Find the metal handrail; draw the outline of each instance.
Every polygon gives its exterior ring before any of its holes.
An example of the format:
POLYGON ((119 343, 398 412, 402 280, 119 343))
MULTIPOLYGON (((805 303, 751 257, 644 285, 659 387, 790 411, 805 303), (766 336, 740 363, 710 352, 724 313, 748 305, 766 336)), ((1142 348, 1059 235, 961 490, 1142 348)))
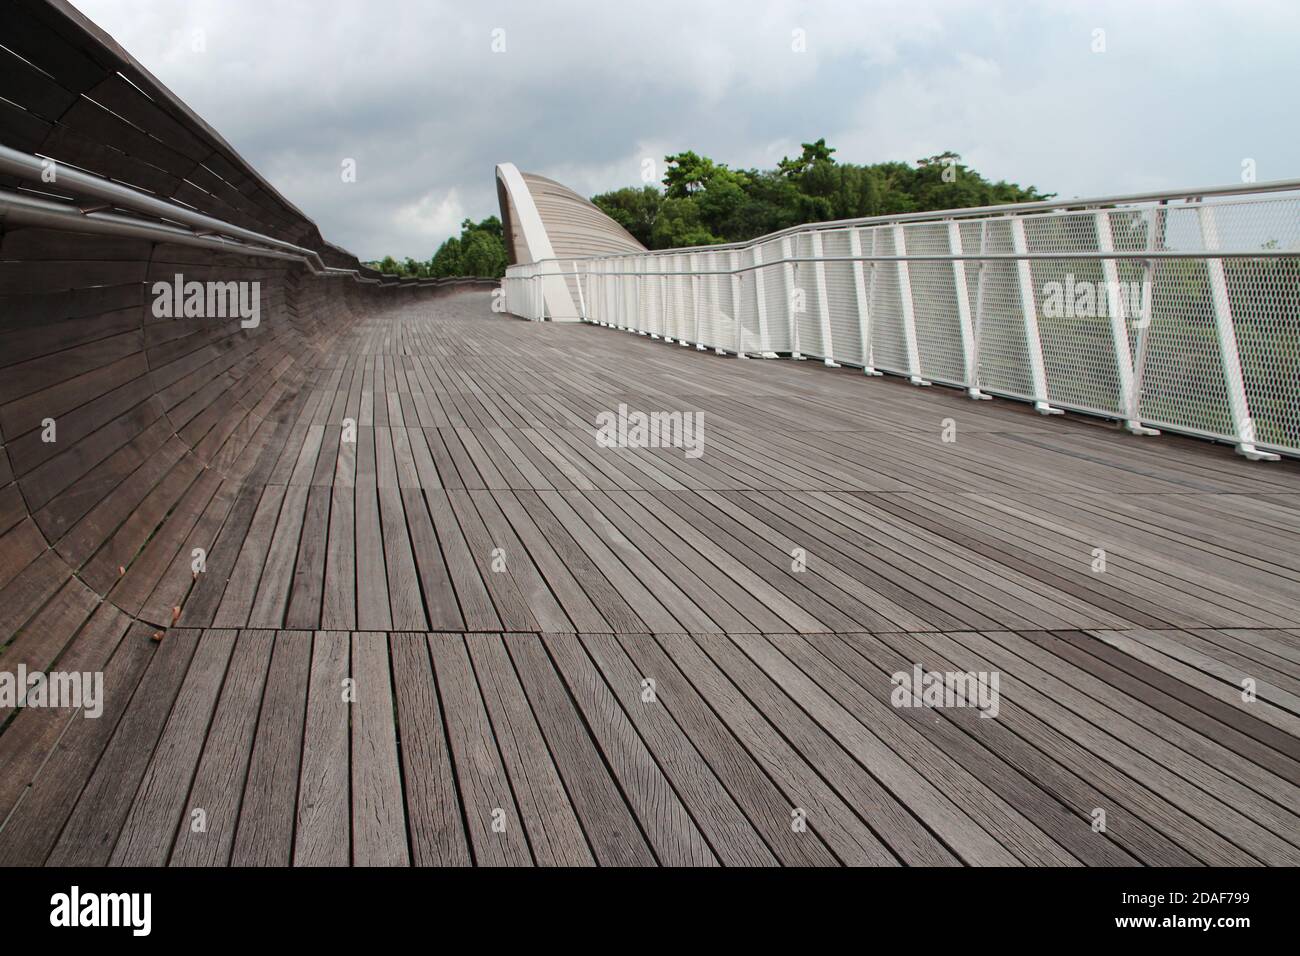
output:
POLYGON ((55 201, 30 194, 0 189, 0 221, 123 237, 161 241, 252 256, 297 261, 306 265, 317 276, 350 277, 360 283, 407 288, 451 284, 480 277, 460 277, 456 280, 397 277, 398 283, 364 275, 360 270, 327 265, 317 251, 252 231, 95 175, 0 145, 0 171, 34 183, 46 184, 43 177, 52 162, 56 169, 55 186, 74 195, 167 221, 154 222, 126 216, 100 208, 55 201))
POLYGON ((1168 202, 1176 200, 1198 201, 1205 198, 1280 192, 1300 192, 1300 178, 1257 183, 1202 187, 1194 189, 1127 194, 1115 196, 1049 200, 893 214, 824 221, 795 225, 748 240, 704 246, 676 247, 632 253, 618 253, 581 257, 590 260, 629 258, 647 255, 666 255, 705 251, 731 251, 745 249, 799 233, 854 227, 954 220, 985 216, 1004 216, 1065 210, 1088 211, 1112 206, 1168 202))
MULTIPOLYGON (((1100 259, 1143 262, 1155 260, 1219 259, 1293 259, 1300 256, 1300 250, 1208 251, 1207 250, 1111 251, 1103 255, 1093 251, 887 255, 817 256, 787 256, 729 269, 712 269, 666 271, 630 271, 595 273, 577 270, 550 270, 529 275, 507 274, 507 278, 529 279, 556 276, 582 276, 595 275, 599 277, 676 276, 691 277, 736 275, 770 268, 781 264, 879 262, 906 262, 1063 261, 1094 261, 1100 259)), ((581 257, 557 257, 508 267, 508 269, 524 269, 532 265, 569 262, 574 263, 591 261, 581 257)), ((695 247, 695 252, 709 252, 715 247, 695 247)))

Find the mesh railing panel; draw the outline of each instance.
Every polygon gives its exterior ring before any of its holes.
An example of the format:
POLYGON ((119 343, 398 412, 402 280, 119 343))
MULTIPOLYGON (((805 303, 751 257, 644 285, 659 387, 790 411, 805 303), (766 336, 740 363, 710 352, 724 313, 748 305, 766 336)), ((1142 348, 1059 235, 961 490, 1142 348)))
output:
POLYGON ((583 318, 729 352, 800 354, 1034 402, 1042 412, 1058 407, 1231 441, 1250 455, 1259 448, 1300 455, 1300 197, 1280 193, 1211 199, 1184 194, 1118 206, 1101 202, 1011 214, 963 216, 959 209, 925 219, 833 224, 800 229, 744 245, 509 267, 503 286, 509 310, 535 320, 547 315, 546 270, 566 275, 570 290, 581 290, 583 318))

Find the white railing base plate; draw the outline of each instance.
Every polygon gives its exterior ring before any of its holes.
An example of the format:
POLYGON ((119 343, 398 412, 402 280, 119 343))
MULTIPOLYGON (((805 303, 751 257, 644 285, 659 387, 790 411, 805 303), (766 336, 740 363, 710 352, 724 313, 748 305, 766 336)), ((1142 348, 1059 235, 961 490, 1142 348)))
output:
POLYGON ((1241 443, 1236 446, 1236 453, 1251 461, 1276 461, 1280 460, 1280 456, 1276 454, 1259 451, 1253 444, 1241 443))
POLYGON ((1158 429, 1150 428, 1135 421, 1127 421, 1125 424, 1125 430, 1131 434, 1138 436, 1158 436, 1162 432, 1158 429))

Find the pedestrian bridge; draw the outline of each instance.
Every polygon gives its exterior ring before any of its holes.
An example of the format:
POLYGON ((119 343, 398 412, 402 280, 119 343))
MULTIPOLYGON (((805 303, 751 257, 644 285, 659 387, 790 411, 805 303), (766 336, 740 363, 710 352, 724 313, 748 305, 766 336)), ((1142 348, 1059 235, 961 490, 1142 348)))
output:
POLYGON ((0 827, 0 863, 38 865, 747 865, 1296 865, 1300 855, 1300 505, 1296 183, 817 224, 735 247, 644 252, 539 177, 501 177, 514 261, 504 282, 401 281, 373 273, 337 247, 180 101, 66 2, 14 0, 0 29, 0 827), (261 317, 156 314, 154 285, 257 282, 261 317), (102 675, 98 700, 5 699, 18 674, 102 675), (666 412, 690 422, 700 451, 625 429, 619 441, 600 441, 600 422, 666 412))

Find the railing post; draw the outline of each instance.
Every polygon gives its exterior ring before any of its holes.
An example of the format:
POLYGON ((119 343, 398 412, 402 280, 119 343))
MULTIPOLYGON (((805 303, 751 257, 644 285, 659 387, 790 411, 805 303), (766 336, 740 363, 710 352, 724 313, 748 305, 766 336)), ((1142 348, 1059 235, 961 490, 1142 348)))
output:
POLYGON ((610 259, 610 270, 613 275, 612 292, 613 299, 612 324, 621 328, 625 317, 628 292, 623 259, 610 259))
MULTIPOLYGON (((1036 302, 1032 282, 1032 274, 1029 261, 1024 258, 1017 260, 1019 288, 1031 375, 1031 384, 1035 409, 1041 414, 1062 414, 1062 410, 1050 407, 1036 308, 1036 302)), ((1012 216, 1010 222, 1014 253, 1027 255, 1027 242, 1023 221, 1020 217, 1012 216)))
POLYGON ((681 254, 672 256, 673 260, 671 268, 672 275, 668 279, 673 289, 674 314, 673 319, 673 338, 669 340, 680 346, 685 346, 689 343, 684 341, 685 317, 676 308, 678 296, 677 294, 680 289, 682 267, 681 254))
POLYGON ((635 258, 627 257, 624 261, 623 283, 624 287, 624 310, 619 329, 628 329, 638 313, 638 302, 639 291, 634 274, 635 258))
MULTIPOLYGON (((977 375, 977 381, 979 376, 979 363, 981 355, 982 329, 983 322, 986 281, 988 262, 982 259, 977 264, 976 299, 973 311, 973 329, 974 347, 977 375)), ((981 255, 987 253, 987 243, 988 221, 984 220, 980 224, 980 246, 979 251, 981 255)))
POLYGON ((776 357, 770 348, 770 340, 768 331, 765 296, 765 280, 762 267, 762 255, 760 247, 756 245, 752 248, 756 294, 756 305, 758 320, 759 342, 760 355, 765 358, 772 358, 776 357))
MULTIPOLYGON (((1222 259, 1206 259, 1219 350, 1227 393, 1237 452, 1251 460, 1279 460, 1279 455, 1258 451, 1255 445, 1256 433, 1254 422, 1250 414, 1222 259)), ((1201 201, 1197 211, 1205 251, 1217 251, 1220 246, 1214 207, 1201 201)))
MULTIPOLYGON (((818 301, 824 353, 824 363, 830 367, 841 367, 834 360, 834 355, 824 262, 818 261, 814 263, 814 274, 818 295, 818 301)), ((821 234, 813 231, 811 238, 813 257, 820 259, 823 255, 823 246, 821 234)))
MULTIPOLYGON (((658 329, 652 328, 649 336, 654 339, 660 339, 666 325, 666 278, 662 275, 652 277, 657 280, 659 291, 659 305, 656 325, 658 329)), ((657 262, 655 271, 664 272, 662 266, 657 262)))
MULTIPOLYGON (((870 321, 870 297, 864 275, 864 265, 860 258, 862 254, 860 230, 852 227, 849 231, 850 243, 850 254, 854 257, 853 268, 855 298, 861 343, 861 355, 864 374, 878 376, 882 374, 874 368, 870 321)), ((875 262, 870 265, 874 279, 875 262)))
MULTIPOLYGON (((1144 264, 1144 277, 1142 293, 1141 315, 1138 326, 1138 338, 1135 351, 1133 395, 1129 415, 1133 421, 1141 423, 1141 404, 1150 327, 1153 320, 1153 275, 1154 269, 1152 260, 1148 259, 1144 264)), ((1158 430, 1143 427, 1139 425, 1143 430, 1138 434, 1158 434, 1158 430)), ((1153 210, 1153 220, 1158 213, 1153 210)))
POLYGON ((744 327, 742 315, 742 300, 743 282, 741 274, 735 270, 739 270, 741 263, 741 253, 737 250, 733 250, 728 255, 730 267, 733 271, 729 277, 732 293, 732 305, 733 321, 735 328, 735 351, 737 357, 743 359, 747 358, 744 341, 744 327))
MULTIPOLYGON (((699 277, 694 274, 698 268, 695 262, 703 252, 687 252, 686 257, 686 265, 692 273, 690 277, 690 312, 694 318, 695 342, 695 351, 705 351, 705 346, 699 345, 699 277)), ((689 345, 685 341, 681 345, 689 345)))
POLYGON ((573 260, 572 263, 575 284, 577 288, 579 300, 580 314, 581 318, 585 321, 591 321, 586 311, 585 298, 583 293, 582 280, 582 274, 579 272, 577 260, 573 260))
POLYGON ((635 283, 636 309, 634 322, 627 329, 639 335, 646 335, 643 325, 643 319, 644 305, 646 301, 645 278, 642 274, 648 270, 648 264, 645 257, 640 257, 635 264, 635 283))
POLYGON ((601 321, 609 322, 611 311, 611 290, 614 280, 610 274, 609 260, 601 260, 596 264, 600 277, 600 294, 595 303, 598 309, 598 317, 601 321))
MULTIPOLYGON (((789 358, 796 360, 803 360, 800 348, 798 323, 793 301, 793 297, 796 289, 796 273, 794 264, 790 260, 793 254, 789 235, 781 238, 782 264, 781 274, 783 278, 784 294, 784 306, 789 325, 789 334, 792 350, 789 358)), ((804 305, 802 291, 800 290, 801 305, 804 305)))
MULTIPOLYGON (((1106 302, 1110 323, 1112 343, 1116 358, 1117 378, 1120 390, 1120 405, 1125 414, 1125 428, 1135 435, 1150 435, 1159 434, 1158 430, 1143 427, 1140 420, 1139 397, 1133 371, 1130 337, 1128 332, 1129 310, 1121 289, 1117 261, 1113 258, 1102 258, 1103 279, 1106 287, 1106 302)), ((1103 255, 1114 252, 1114 235, 1110 212, 1098 209, 1094 214, 1099 250, 1103 255)), ((1149 312, 1143 310, 1137 318, 1140 338, 1143 325, 1149 321, 1149 312)), ((1147 307, 1147 294, 1144 290, 1139 309, 1147 307)), ((1149 287, 1149 277, 1143 287, 1149 287)))
POLYGON ((732 252, 715 252, 710 255, 709 269, 713 274, 706 278, 706 288, 711 289, 715 298, 708 304, 714 317, 713 348, 715 354, 721 356, 726 355, 724 344, 725 339, 721 321, 727 316, 721 307, 722 285, 724 281, 730 283, 732 274, 720 275, 716 274, 723 268, 725 262, 728 271, 731 267, 732 252))
POLYGON ((602 276, 602 294, 600 304, 600 320, 610 325, 614 324, 616 313, 615 305, 617 286, 617 278, 612 267, 612 260, 605 259, 599 261, 598 266, 602 276))
POLYGON ((624 260, 620 258, 611 260, 611 267, 615 275, 615 308, 612 324, 619 328, 623 326, 627 312, 628 286, 624 260))
MULTIPOLYGON (((906 261, 899 259, 896 263, 904 336, 908 362, 909 380, 913 385, 924 386, 931 384, 922 377, 910 280, 910 270, 906 261)), ((896 255, 907 256, 904 226, 896 224, 893 228, 895 251, 896 255)))
POLYGON ((620 259, 609 260, 609 267, 613 277, 612 286, 612 311, 608 324, 615 327, 621 327, 624 316, 627 293, 625 277, 620 259))
MULTIPOLYGON (((676 290, 673 284, 674 277, 667 275, 663 277, 664 285, 664 322, 663 335, 664 341, 671 344, 676 341, 678 320, 675 307, 676 290), (669 307, 670 295, 673 303, 671 326, 669 324, 669 307)), ((678 267, 675 261, 676 256, 670 256, 668 265, 664 267, 664 272, 676 272, 678 267)))
MULTIPOLYGON (((969 298, 964 260, 953 258, 952 265, 954 287, 962 346, 964 383, 969 398, 981 400, 992 397, 979 389, 979 370, 977 346, 969 298)), ((950 219, 947 224, 950 252, 955 256, 963 255, 963 246, 959 224, 950 219)))

